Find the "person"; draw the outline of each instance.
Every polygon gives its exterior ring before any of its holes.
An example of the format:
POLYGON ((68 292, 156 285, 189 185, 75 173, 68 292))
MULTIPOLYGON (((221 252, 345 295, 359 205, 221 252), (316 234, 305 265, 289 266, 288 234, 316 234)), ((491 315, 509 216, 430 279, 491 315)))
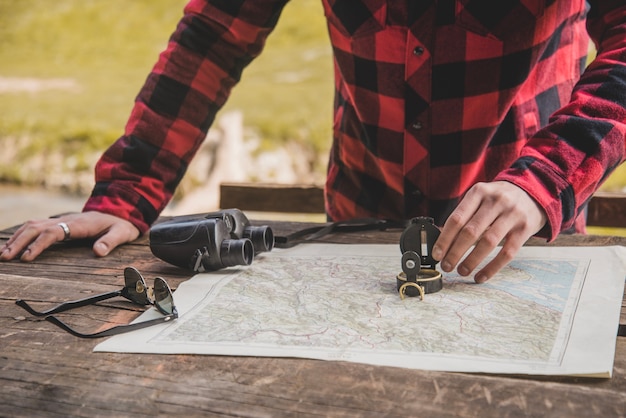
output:
MULTIPOLYGON (((508 263, 529 237, 536 235, 552 240, 563 231, 585 232, 585 205, 601 183, 624 159, 626 118, 626 4, 617 0, 424 0, 420 2, 375 0, 322 0, 335 62, 334 130, 325 190, 327 215, 333 220, 367 217, 395 219, 429 216, 443 229, 431 253, 446 273, 455 269, 464 276, 474 273, 474 281, 485 282, 508 263), (590 35, 598 51, 594 60, 586 67, 590 35), (492 261, 476 268, 501 242, 501 247, 492 261)), ((168 44, 139 93, 122 137, 103 154, 96 167, 96 183, 82 213, 24 223, 7 242, 0 254, 0 260, 33 260, 52 243, 68 238, 97 238, 92 248, 99 257, 146 232, 169 200, 216 115, 247 65, 259 55, 287 0, 191 0, 168 44)))

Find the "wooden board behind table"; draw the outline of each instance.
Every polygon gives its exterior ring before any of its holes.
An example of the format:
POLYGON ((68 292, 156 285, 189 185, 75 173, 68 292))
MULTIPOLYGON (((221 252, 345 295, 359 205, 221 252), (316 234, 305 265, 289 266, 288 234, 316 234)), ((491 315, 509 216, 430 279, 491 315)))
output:
MULTIPOLYGON (((620 416, 626 413, 626 337, 618 338, 613 379, 598 379, 554 377, 524 377, 434 372, 305 359, 93 353, 92 349, 100 340, 79 340, 41 319, 32 317, 13 303, 19 298, 51 304, 121 287, 123 267, 134 264, 149 280, 160 274, 174 287, 192 275, 153 258, 144 240, 124 246, 105 258, 95 258, 87 245, 62 244, 47 252, 35 263, 7 262, 0 265, 0 416, 150 416, 172 414, 176 416, 223 415, 260 417, 267 416, 556 416, 620 416)), ((78 329, 89 331, 132 320, 140 310, 127 303, 113 301, 80 309, 63 317, 78 329)), ((334 242, 398 242, 399 231, 328 237, 334 242)), ((605 245, 624 244, 624 239, 586 238, 573 241, 605 245)), ((273 226, 278 235, 303 225, 282 224, 273 226)), ((0 233, 0 246, 8 237, 9 233, 0 233)))

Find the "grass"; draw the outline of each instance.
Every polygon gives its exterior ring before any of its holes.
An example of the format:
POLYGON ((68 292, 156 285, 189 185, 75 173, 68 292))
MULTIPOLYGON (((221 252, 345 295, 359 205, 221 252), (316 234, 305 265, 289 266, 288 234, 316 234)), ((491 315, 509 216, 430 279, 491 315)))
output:
POLYGON ((31 0, 17 2, 0 0, 0 74, 4 77, 25 77, 75 80, 78 86, 77 91, 45 90, 35 94, 13 93, 0 95, 1 135, 27 136, 32 144, 28 152, 44 151, 54 147, 75 146, 86 150, 101 149, 118 137, 122 130, 141 82, 166 40, 164 36, 158 42, 156 32, 165 33, 164 27, 172 27, 180 13, 180 1, 177 16, 165 7, 166 2, 159 2, 161 7, 149 7, 149 1, 126 2, 118 0, 108 1, 93 0, 84 2, 31 0))
MULTIPOLYGON (((55 79, 74 80, 79 88, 72 90, 43 90, 37 93, 0 93, 0 137, 26 137, 29 145, 20 151, 22 157, 63 148, 75 156, 103 149, 120 136, 138 91, 182 14, 186 0, 55 0, 0 0, 0 77, 29 77, 46 80, 55 79)), ((225 109, 241 109, 244 113, 244 124, 253 128, 269 143, 289 139, 309 141, 320 151, 328 149, 331 135, 332 77, 332 62, 321 4, 316 0, 299 0, 288 4, 279 25, 268 41, 266 52, 248 68, 225 109)), ((0 168, 0 180, 7 179, 8 167, 0 168)))

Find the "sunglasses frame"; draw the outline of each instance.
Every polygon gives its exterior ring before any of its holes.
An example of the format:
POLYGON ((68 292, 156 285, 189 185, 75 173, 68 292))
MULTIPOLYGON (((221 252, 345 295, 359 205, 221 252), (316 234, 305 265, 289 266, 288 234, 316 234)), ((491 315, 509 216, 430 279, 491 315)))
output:
POLYGON ((21 299, 17 300, 16 304, 35 316, 45 316, 45 320, 59 327, 69 333, 80 338, 97 338, 115 335, 167 322, 178 318, 178 312, 174 303, 172 291, 166 281, 160 277, 156 277, 152 288, 148 287, 141 273, 135 267, 128 267, 124 269, 125 285, 121 290, 99 294, 86 298, 62 303, 56 307, 43 311, 38 311, 34 309, 25 301, 21 299), (144 306, 149 305, 155 306, 160 313, 165 316, 142 322, 116 326, 96 333, 80 333, 53 315, 54 314, 89 305, 112 298, 117 296, 121 296, 138 305, 144 306), (166 300, 171 299, 171 311, 163 307, 161 302, 166 300), (158 300, 155 300, 155 292, 157 295, 158 300))

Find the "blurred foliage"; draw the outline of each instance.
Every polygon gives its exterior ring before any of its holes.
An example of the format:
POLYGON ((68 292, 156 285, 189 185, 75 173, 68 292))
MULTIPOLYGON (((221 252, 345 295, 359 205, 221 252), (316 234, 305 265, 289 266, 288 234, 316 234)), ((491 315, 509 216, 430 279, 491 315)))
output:
MULTIPOLYGON (((120 136, 136 95, 179 20, 187 0, 19 0, 0 0, 0 77, 18 77, 49 81, 58 79, 75 82, 76 89, 43 89, 37 92, 0 92, 0 137, 25 137, 30 144, 22 153, 39 153, 60 147, 72 147, 72 153, 91 152, 103 149, 120 136)), ((324 152, 330 147, 332 100, 332 64, 323 12, 319 0, 299 0, 288 3, 277 28, 268 40, 266 52, 245 71, 240 85, 235 89, 225 108, 243 110, 245 126, 253 127, 268 142, 290 139, 312 142, 317 150, 324 152)))

